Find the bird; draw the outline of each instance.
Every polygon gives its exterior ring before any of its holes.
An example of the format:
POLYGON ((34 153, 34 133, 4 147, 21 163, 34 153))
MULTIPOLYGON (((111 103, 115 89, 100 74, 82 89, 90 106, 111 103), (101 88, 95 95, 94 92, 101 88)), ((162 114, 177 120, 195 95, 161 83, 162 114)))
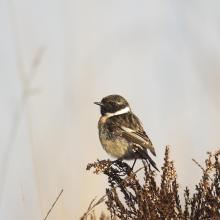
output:
POLYGON ((153 145, 151 141, 144 130, 141 122, 137 116, 131 111, 131 107, 126 99, 120 95, 108 95, 99 102, 93 102, 100 107, 100 111, 101 115, 98 124, 99 137, 101 144, 106 152, 110 155, 118 160, 134 160, 132 170, 137 159, 143 159, 150 163, 155 169, 159 171, 155 162, 151 158, 148 153, 149 150, 153 156, 157 156, 153 145))

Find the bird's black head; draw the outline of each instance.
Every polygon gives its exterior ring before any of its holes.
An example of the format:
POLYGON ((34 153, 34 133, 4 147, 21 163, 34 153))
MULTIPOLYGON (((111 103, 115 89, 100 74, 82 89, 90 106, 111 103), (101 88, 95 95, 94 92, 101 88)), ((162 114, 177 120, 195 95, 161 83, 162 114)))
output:
POLYGON ((110 95, 105 97, 100 101, 102 102, 95 102, 95 104, 99 105, 101 108, 101 112, 102 116, 107 115, 113 115, 121 110, 125 109, 125 111, 130 111, 129 103, 126 100, 126 99, 119 95, 110 95))

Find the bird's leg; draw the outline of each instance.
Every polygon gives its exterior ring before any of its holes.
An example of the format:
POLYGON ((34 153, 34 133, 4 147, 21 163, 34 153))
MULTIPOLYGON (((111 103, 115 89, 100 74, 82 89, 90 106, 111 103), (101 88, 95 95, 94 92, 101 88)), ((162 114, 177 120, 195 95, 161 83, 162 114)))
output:
POLYGON ((133 169, 137 160, 137 158, 135 158, 134 161, 133 165, 132 165, 131 169, 133 172, 133 169))

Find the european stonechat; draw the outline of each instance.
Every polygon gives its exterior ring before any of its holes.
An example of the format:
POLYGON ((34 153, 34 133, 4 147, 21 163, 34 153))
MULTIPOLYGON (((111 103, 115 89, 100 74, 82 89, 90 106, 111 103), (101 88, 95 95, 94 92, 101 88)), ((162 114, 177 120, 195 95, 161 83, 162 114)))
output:
MULTIPOLYGON (((136 115, 132 112, 129 104, 126 99, 119 95, 110 95, 105 97, 99 102, 95 102, 95 104, 99 105, 101 110, 101 116, 98 123, 99 135, 100 141, 103 147, 107 153, 116 158, 121 160, 125 159, 129 160, 134 159, 135 163, 137 159, 144 159, 148 161, 156 170, 158 170, 155 163, 148 154, 148 149, 155 157, 156 155, 155 150, 152 143, 147 135, 144 130, 140 121, 136 115)), ((133 169, 134 163, 132 167, 133 169)))

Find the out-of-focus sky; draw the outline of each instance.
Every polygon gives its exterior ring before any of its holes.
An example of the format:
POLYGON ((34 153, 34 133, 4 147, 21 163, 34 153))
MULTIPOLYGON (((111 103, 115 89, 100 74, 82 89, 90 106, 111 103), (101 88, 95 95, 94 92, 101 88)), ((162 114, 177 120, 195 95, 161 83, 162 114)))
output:
POLYGON ((160 168, 163 161, 164 145, 171 145, 171 155, 176 165, 181 191, 187 184, 192 190, 201 175, 201 170, 191 161, 192 157, 203 164, 207 151, 217 150, 220 145, 220 61, 220 24, 219 1, 143 1, 124 0, 120 1, 44 0, 0 0, 0 96, 1 100, 0 115, 0 219, 9 220, 38 220, 43 218, 61 189, 64 188, 64 193, 48 219, 59 220, 79 219, 93 198, 105 194, 106 177, 94 175, 85 170, 87 164, 97 159, 105 159, 109 158, 100 145, 97 130, 97 123, 99 116, 99 109, 92 103, 109 94, 120 94, 127 98, 133 110, 142 121, 147 132, 155 146, 157 156, 155 160, 160 168))

